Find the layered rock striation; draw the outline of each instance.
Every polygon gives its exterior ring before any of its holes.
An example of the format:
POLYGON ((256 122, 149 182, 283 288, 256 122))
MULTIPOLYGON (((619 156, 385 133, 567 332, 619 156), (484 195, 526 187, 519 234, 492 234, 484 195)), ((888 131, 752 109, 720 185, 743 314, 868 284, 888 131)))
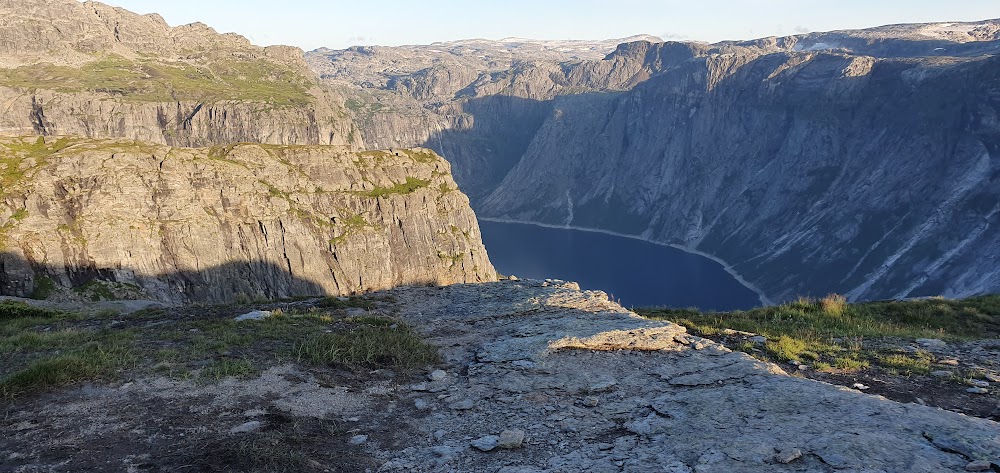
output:
MULTIPOLYGON (((773 301, 836 292, 863 299, 943 295, 953 297, 1000 291, 997 254, 998 196, 992 184, 998 177, 1000 82, 1000 21, 990 22, 907 25, 713 44, 641 41, 622 44, 603 59, 523 60, 504 71, 481 73, 474 82, 461 84, 474 74, 435 74, 432 69, 403 74, 369 95, 378 103, 393 104, 359 123, 367 140, 393 146, 419 142, 442 152, 455 166, 456 176, 482 217, 603 229, 719 256, 773 301), (400 103, 418 103, 421 112, 403 115, 400 103)), ((355 56, 326 54, 335 63, 365 64, 355 56)), ((367 65, 380 64, 377 50, 367 65)))
POLYGON ((307 295, 341 295, 411 284, 445 284, 496 280, 496 274, 483 248, 475 215, 449 174, 450 164, 426 149, 356 152, 334 147, 242 144, 204 149, 175 148, 132 141, 34 137, 0 139, 0 163, 4 179, 0 194, 0 289, 4 295, 39 295, 39 291, 94 294, 92 285, 102 283, 111 291, 134 289, 134 297, 176 302, 193 301, 221 302, 242 298, 278 298, 307 295))
POLYGON ((140 15, 96 2, 5 0, 0 3, 0 65, 0 134, 76 135, 100 138, 117 137, 181 146, 210 146, 244 141, 277 144, 325 144, 361 146, 360 136, 344 113, 343 100, 321 87, 303 60, 301 50, 284 46, 258 47, 236 34, 221 34, 201 23, 171 28, 159 15, 140 15))

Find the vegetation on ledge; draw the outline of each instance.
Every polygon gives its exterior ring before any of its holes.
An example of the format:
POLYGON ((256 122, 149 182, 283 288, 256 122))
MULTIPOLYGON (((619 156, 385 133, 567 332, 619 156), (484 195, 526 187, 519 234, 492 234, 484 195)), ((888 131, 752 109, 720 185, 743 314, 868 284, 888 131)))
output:
POLYGON ((894 372, 924 374, 930 370, 931 363, 927 352, 898 350, 899 343, 883 343, 888 340, 913 342, 918 339, 938 339, 956 341, 1000 337, 1000 294, 959 300, 934 299, 848 303, 842 296, 831 295, 819 300, 804 298, 776 306, 724 313, 704 312, 692 309, 637 309, 638 313, 646 317, 671 321, 683 325, 694 334, 721 341, 729 346, 768 361, 810 363, 819 371, 853 371, 875 365, 894 372))
POLYGON ((0 69, 0 86, 28 89, 42 89, 68 93, 79 92, 103 93, 138 102, 159 102, 192 101, 206 102, 230 100, 263 103, 279 107, 303 106, 309 103, 311 98, 307 91, 311 83, 307 78, 285 66, 265 60, 252 61, 218 60, 203 65, 185 62, 170 62, 142 59, 133 61, 117 55, 106 55, 78 68, 45 64, 38 64, 10 69, 0 69))
POLYGON ((407 326, 385 311, 375 309, 385 305, 385 300, 369 297, 354 297, 256 305, 193 306, 181 309, 148 309, 120 318, 118 313, 72 313, 42 309, 18 302, 0 302, 0 400, 20 397, 24 395, 91 380, 108 380, 147 373, 210 383, 228 377, 251 377, 270 367, 285 363, 292 363, 348 369, 388 368, 402 370, 428 366, 439 362, 437 351, 407 326), (234 316, 259 308, 271 309, 272 316, 260 321, 235 321, 234 316))

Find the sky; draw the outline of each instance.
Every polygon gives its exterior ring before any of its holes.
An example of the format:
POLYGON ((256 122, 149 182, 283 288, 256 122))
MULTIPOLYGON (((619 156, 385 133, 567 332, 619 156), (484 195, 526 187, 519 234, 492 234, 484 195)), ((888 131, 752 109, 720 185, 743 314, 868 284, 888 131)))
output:
POLYGON ((470 0, 237 0, 103 0, 138 13, 159 13, 173 26, 199 21, 208 24, 221 33, 237 32, 259 45, 288 44, 310 50, 322 47, 340 49, 355 45, 380 45, 427 44, 434 42, 474 38, 499 39, 509 37, 540 39, 613 39, 639 34, 653 34, 668 40, 693 40, 713 42, 729 39, 743 39, 914 22, 972 21, 1000 17, 1000 3, 996 0, 680 0, 508 0, 492 1, 470 0))

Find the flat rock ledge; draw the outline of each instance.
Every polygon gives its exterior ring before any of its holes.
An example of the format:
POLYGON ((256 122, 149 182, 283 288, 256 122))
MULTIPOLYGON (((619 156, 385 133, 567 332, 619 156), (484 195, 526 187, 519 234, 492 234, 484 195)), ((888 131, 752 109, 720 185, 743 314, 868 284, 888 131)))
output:
POLYGON ((178 471, 216 453, 205 445, 246 442, 250 435, 265 436, 282 425, 335 425, 339 434, 308 438, 337 450, 330 460, 307 471, 536 473, 541 472, 890 472, 997 471, 1000 460, 1000 423, 915 404, 903 404, 842 387, 790 376, 778 367, 689 334, 679 325, 644 319, 611 302, 603 292, 581 291, 572 283, 519 280, 477 285, 402 288, 384 292, 395 300, 402 318, 440 348, 443 364, 409 376, 382 369, 344 379, 329 369, 308 369, 291 364, 278 365, 247 381, 229 378, 215 385, 162 377, 139 379, 118 385, 87 386, 46 396, 13 410, 0 420, 0 430, 14 434, 0 437, 0 465, 25 465, 12 471, 147 471, 178 471))
POLYGON ((369 452, 384 460, 381 471, 589 472, 779 472, 783 471, 838 472, 923 472, 964 471, 972 463, 1000 464, 1000 423, 915 404, 903 404, 845 388, 788 375, 778 367, 689 334, 676 324, 643 319, 614 303, 601 291, 579 291, 575 284, 520 280, 492 284, 394 290, 404 318, 440 347, 449 375, 447 386, 436 394, 418 389, 402 396, 422 399, 434 406, 423 418, 410 420, 419 434, 403 449, 369 445, 369 452), (483 451, 468 447, 471 440, 513 429, 524 430, 525 438, 521 449, 483 451), (472 409, 458 410, 446 407, 452 399, 474 400, 472 409))

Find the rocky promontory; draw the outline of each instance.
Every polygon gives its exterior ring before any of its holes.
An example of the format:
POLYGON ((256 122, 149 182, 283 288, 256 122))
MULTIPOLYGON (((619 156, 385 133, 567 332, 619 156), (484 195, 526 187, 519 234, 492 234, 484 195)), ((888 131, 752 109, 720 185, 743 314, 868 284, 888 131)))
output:
POLYGON ((412 284, 443 284, 492 281, 497 277, 480 239, 478 224, 465 196, 451 178, 449 164, 428 149, 352 152, 339 147, 242 144, 204 149, 178 148, 124 140, 26 137, 0 139, 0 169, 4 170, 0 199, 0 288, 5 296, 70 297, 74 292, 103 300, 122 296, 180 302, 350 294, 412 284))

